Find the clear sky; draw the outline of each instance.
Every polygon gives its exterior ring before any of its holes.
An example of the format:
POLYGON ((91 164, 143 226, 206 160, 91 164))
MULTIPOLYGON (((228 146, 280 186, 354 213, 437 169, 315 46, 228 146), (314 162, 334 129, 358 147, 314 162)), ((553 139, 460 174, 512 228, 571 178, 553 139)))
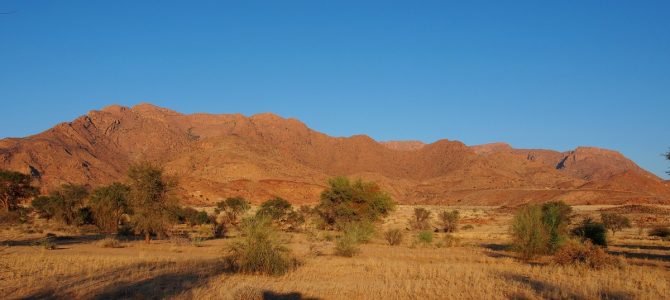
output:
POLYGON ((564 151, 583 144, 617 150, 665 179, 670 163, 660 155, 670 147, 670 1, 341 1, 62 1, 0 0, 0 137, 29 135, 112 103, 131 105, 146 101, 182 112, 243 113, 273 112, 282 116, 298 118, 314 129, 337 137, 363 133, 379 140, 416 139, 429 143, 442 138, 462 141, 468 145, 504 141, 520 148, 549 148, 564 151))

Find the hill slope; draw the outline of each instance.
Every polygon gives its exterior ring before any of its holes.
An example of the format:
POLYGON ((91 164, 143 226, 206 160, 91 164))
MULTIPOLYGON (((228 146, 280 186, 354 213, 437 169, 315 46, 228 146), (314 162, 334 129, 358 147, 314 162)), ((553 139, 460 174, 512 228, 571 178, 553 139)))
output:
POLYGON ((261 114, 248 117, 237 114, 183 114, 148 104, 141 104, 131 108, 112 106, 96 111, 33 136, 0 140, 0 168, 30 172, 45 190, 66 182, 82 183, 95 186, 123 179, 126 167, 134 161, 147 160, 162 164, 170 174, 178 176, 180 183, 180 194, 185 202, 208 203, 230 196, 240 195, 259 202, 273 196, 281 196, 295 203, 315 202, 328 177, 344 175, 378 181, 402 203, 467 204, 514 204, 531 201, 563 200, 573 203, 616 203, 637 202, 670 203, 670 187, 659 178, 642 169, 619 153, 609 150, 585 147, 566 152, 546 150, 513 149, 510 145, 501 143, 469 147, 458 141, 441 140, 431 144, 412 141, 378 142, 364 135, 343 138, 333 137, 312 130, 298 120, 282 118, 272 114, 261 114))

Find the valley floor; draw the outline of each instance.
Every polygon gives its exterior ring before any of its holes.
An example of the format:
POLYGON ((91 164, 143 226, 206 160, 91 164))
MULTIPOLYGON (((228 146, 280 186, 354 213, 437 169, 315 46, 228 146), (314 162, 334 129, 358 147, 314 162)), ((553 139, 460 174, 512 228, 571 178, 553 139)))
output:
MULTIPOLYGON (((490 207, 458 207, 464 217, 461 225, 471 224, 474 228, 457 232, 458 243, 449 246, 443 239, 444 233, 438 233, 432 245, 422 246, 415 242, 415 234, 407 230, 402 246, 388 246, 380 234, 369 243, 361 246, 361 253, 351 258, 333 256, 335 232, 313 231, 309 233, 287 233, 282 236, 302 263, 297 269, 279 277, 235 274, 226 269, 223 259, 226 246, 235 238, 207 240, 197 245, 175 243, 167 240, 154 241, 149 246, 140 241, 122 242, 122 248, 100 248, 97 235, 74 235, 70 238, 59 239, 57 250, 46 250, 33 244, 45 234, 18 228, 4 229, 0 235, 0 242, 4 245, 0 253, 0 294, 2 299, 35 298, 91 299, 148 298, 200 299, 547 299, 662 299, 670 296, 670 242, 640 236, 636 227, 617 234, 612 240, 608 251, 621 257, 627 263, 622 267, 595 270, 574 266, 563 267, 552 264, 549 258, 541 258, 529 263, 518 260, 506 246, 508 242, 507 229, 511 215, 503 210, 490 207)), ((413 206, 402 206, 382 225, 382 229, 393 228, 405 229, 407 217, 412 214, 413 206)), ((575 207, 581 216, 597 213, 598 207, 575 207)), ((455 208, 431 206, 432 211, 455 208)))

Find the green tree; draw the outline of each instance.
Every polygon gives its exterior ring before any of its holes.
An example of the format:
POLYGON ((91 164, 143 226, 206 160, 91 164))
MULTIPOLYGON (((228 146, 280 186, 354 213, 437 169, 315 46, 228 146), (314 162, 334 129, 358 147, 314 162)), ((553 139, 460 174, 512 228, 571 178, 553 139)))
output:
POLYGON ((88 194, 87 189, 81 185, 67 183, 62 185, 60 188, 51 192, 48 197, 42 198, 36 204, 46 213, 61 222, 67 225, 80 225, 78 221, 82 221, 80 215, 80 209, 84 207, 84 201, 88 194), (46 203, 40 203, 40 201, 44 201, 46 203))
POLYGON ((178 208, 176 199, 171 192, 177 183, 165 177, 162 169, 155 166, 147 162, 141 162, 130 166, 128 173, 130 192, 128 198, 131 210, 133 211, 132 219, 136 230, 144 235, 146 243, 150 243, 152 234, 163 234, 175 221, 178 208))
POLYGON ((287 200, 277 197, 266 201, 261 204, 259 209, 257 212, 257 216, 266 217, 274 221, 279 221, 285 218, 292 210, 292 206, 287 200))
POLYGON ((4 211, 12 211, 16 210, 21 200, 34 196, 38 193, 37 189, 31 185, 32 176, 12 171, 0 170, 0 205, 4 211))
POLYGON ((117 233, 122 216, 128 212, 128 198, 130 191, 130 187, 120 183, 114 183, 108 186, 99 187, 92 192, 89 201, 95 224, 103 231, 110 233, 117 233))
POLYGON ((240 217, 245 213, 251 208, 250 204, 247 200, 242 197, 231 197, 217 203, 216 206, 216 213, 218 214, 222 212, 225 213, 226 218, 229 223, 238 223, 240 217))
POLYGON ((47 221, 54 217, 56 213, 57 208, 55 206, 55 201, 49 196, 44 195, 36 197, 32 200, 31 205, 36 212, 43 218, 47 219, 47 221))
POLYGON ((326 225, 340 227, 344 226, 346 223, 368 221, 372 222, 388 215, 394 208, 394 203, 391 197, 386 193, 375 182, 364 182, 360 180, 352 182, 346 177, 336 177, 329 180, 329 187, 321 193, 320 202, 315 209, 326 225))
POLYGON ((614 213, 601 213, 601 219, 604 226, 611 231, 614 236, 617 231, 621 231, 625 228, 631 228, 631 222, 626 216, 614 213))
POLYGON ((581 238, 582 241, 589 241, 595 245, 599 245, 607 248, 607 230, 605 226, 601 223, 596 222, 591 219, 592 218, 588 218, 583 221, 581 225, 573 229, 572 233, 577 236, 581 238))

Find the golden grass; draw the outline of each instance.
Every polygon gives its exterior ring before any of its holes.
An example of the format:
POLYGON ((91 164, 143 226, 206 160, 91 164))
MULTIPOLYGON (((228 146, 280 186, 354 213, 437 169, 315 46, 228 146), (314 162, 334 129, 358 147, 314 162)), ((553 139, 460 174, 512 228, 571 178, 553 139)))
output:
MULTIPOLYGON (((412 247, 408 232, 406 241, 401 246, 388 246, 380 232, 370 243, 361 246, 361 253, 351 258, 333 256, 334 242, 311 237, 326 235, 287 234, 284 238, 303 263, 298 269, 279 277, 235 274, 230 272, 222 262, 223 250, 232 240, 206 240, 201 247, 182 245, 177 246, 167 241, 158 241, 149 245, 138 242, 124 242, 124 248, 100 248, 95 241, 59 245, 59 249, 48 251, 25 245, 10 246, 0 253, 0 298, 11 299, 26 297, 50 297, 84 299, 107 298, 244 299, 260 299, 283 295, 299 298, 348 299, 560 299, 662 299, 670 295, 670 269, 668 265, 670 246, 664 241, 630 239, 634 229, 617 235, 610 250, 630 257, 625 267, 596 270, 572 266, 555 266, 545 258, 530 264, 519 261, 501 247, 506 241, 504 221, 509 216, 498 216, 479 211, 465 211, 466 216, 494 217, 494 221, 454 234, 464 246, 447 248, 427 247, 412 247), (313 248, 321 249, 322 255, 315 255, 313 248)), ((382 227, 397 228, 409 209, 401 207, 382 227)), ((442 240, 444 234, 437 234, 436 241, 442 240)))

